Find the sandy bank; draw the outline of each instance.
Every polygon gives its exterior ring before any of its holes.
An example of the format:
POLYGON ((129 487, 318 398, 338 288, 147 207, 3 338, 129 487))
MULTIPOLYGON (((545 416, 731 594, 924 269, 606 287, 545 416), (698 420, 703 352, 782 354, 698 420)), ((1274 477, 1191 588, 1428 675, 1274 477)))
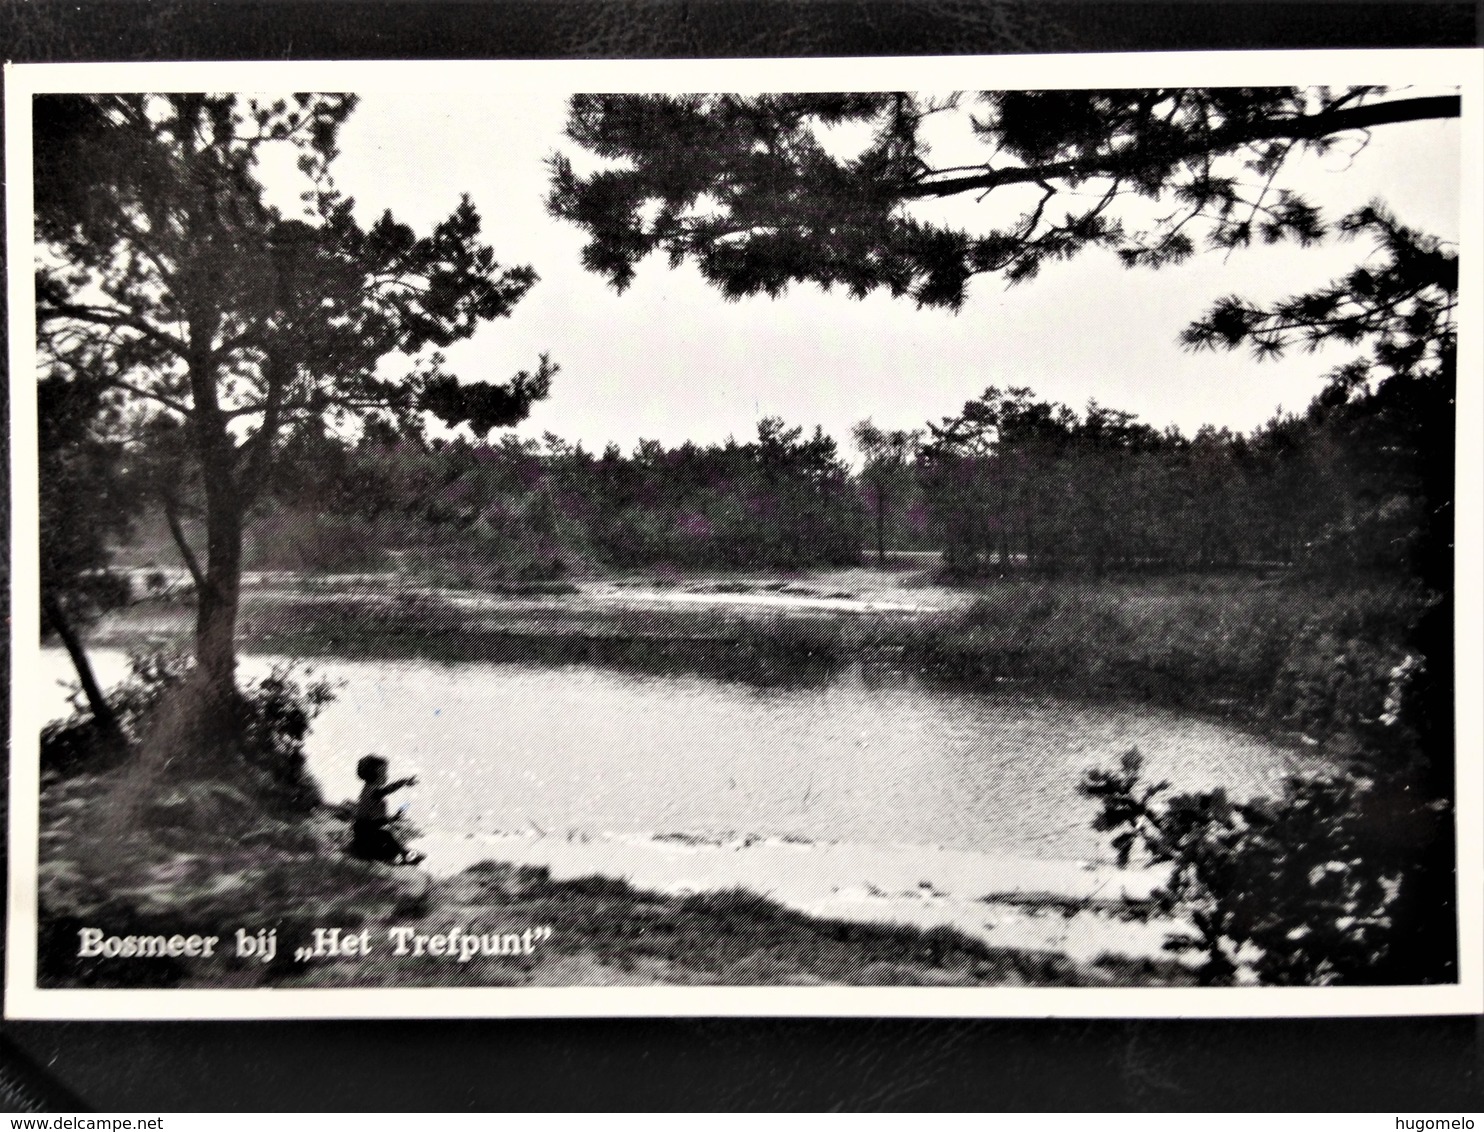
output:
POLYGON ((1118 869, 1110 864, 970 852, 934 846, 873 845, 725 835, 653 834, 544 835, 532 832, 485 836, 428 833, 418 845, 429 854, 428 868, 452 874, 485 859, 547 869, 556 881, 595 875, 621 878, 636 888, 678 896, 742 888, 812 916, 865 923, 896 923, 924 928, 949 927, 997 947, 1058 952, 1084 964, 1106 954, 1140 958, 1166 957, 1162 944, 1172 925, 1147 916, 1147 898, 1163 877, 1157 869, 1118 869))

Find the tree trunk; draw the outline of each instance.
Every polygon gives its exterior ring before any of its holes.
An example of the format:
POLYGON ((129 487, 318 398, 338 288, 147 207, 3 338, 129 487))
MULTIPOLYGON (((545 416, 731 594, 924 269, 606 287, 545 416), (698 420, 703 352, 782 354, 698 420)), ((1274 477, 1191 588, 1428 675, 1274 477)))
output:
POLYGON ((884 522, 886 506, 886 496, 879 484, 876 494, 876 535, 878 566, 883 568, 885 564, 884 537, 884 522))
POLYGON ((62 641, 76 672, 96 726, 104 742, 118 751, 126 750, 129 744, 116 715, 98 683, 86 653, 59 601, 52 594, 44 594, 42 598, 43 611, 47 621, 62 641))
POLYGON ((203 697, 202 709, 225 717, 227 708, 235 705, 235 631, 239 599, 242 558, 242 529, 247 505, 236 473, 237 453, 218 399, 217 378, 212 346, 218 319, 209 310, 192 319, 189 367, 194 405, 194 437, 204 490, 207 555, 204 578, 197 595, 196 658, 198 673, 196 682, 203 697))
POLYGON ((196 634, 196 658, 211 699, 220 704, 230 703, 236 696, 235 669, 236 662, 235 633, 239 602, 242 555, 242 515, 236 499, 213 498, 217 495, 208 485, 207 520, 208 559, 203 586, 198 594, 196 634))
POLYGON ((178 503, 172 490, 167 489, 162 495, 164 510, 170 532, 185 565, 191 577, 194 590, 198 595, 205 587, 205 578, 195 554, 190 545, 179 517, 178 503))
POLYGON ((1010 520, 1007 481, 1005 466, 1005 454, 1002 448, 996 457, 996 476, 998 495, 998 528, 996 534, 996 557, 998 572, 1002 577, 1009 569, 1009 534, 1010 520))

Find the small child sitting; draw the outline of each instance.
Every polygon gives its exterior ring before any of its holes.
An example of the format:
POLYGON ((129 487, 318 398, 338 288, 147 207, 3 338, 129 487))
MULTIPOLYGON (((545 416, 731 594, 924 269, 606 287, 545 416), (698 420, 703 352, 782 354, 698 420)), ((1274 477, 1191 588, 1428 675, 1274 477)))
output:
POLYGON ((415 776, 388 783, 389 761, 377 755, 366 755, 357 762, 357 775, 365 783, 356 805, 352 822, 352 837, 349 854, 365 860, 393 864, 418 864, 424 855, 408 850, 389 829, 392 819, 388 816, 385 797, 399 789, 417 784, 415 776))

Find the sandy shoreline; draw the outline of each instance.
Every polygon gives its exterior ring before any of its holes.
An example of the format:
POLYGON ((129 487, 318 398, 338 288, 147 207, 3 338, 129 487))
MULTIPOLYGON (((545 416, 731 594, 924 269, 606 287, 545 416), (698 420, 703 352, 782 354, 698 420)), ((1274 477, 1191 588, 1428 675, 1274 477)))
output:
MULTIPOLYGON (((407 574, 391 572, 308 576, 284 572, 248 571, 242 580, 245 614, 257 606, 313 601, 403 601, 428 598, 474 616, 559 611, 575 614, 686 610, 734 615, 785 616, 790 614, 889 615, 933 615, 965 608, 974 598, 966 590, 938 584, 921 569, 880 569, 849 567, 779 576, 776 572, 731 574, 642 571, 631 574, 573 578, 559 583, 516 585, 494 590, 450 589, 430 586, 407 574)), ((92 631, 93 640, 105 642, 135 634, 142 624, 162 625, 171 620, 169 604, 141 601, 103 619, 92 631)), ((165 594, 177 595, 189 592, 189 580, 183 571, 136 568, 124 571, 139 598, 149 594, 151 576, 163 582, 165 594)), ((183 629, 188 607, 179 608, 183 629)))
POLYGON ((1159 869, 1119 869, 1110 864, 971 852, 936 846, 872 845, 728 835, 603 833, 563 835, 528 832, 467 836, 429 830, 417 843, 428 855, 426 869, 450 876, 484 860, 543 867, 558 881, 593 875, 619 878, 640 889, 676 896, 741 888, 813 916, 865 923, 898 923, 924 928, 947 926, 995 946, 1062 953, 1081 963, 1105 954, 1168 959, 1162 944, 1172 925, 1144 915, 1149 892, 1163 879, 1159 869))

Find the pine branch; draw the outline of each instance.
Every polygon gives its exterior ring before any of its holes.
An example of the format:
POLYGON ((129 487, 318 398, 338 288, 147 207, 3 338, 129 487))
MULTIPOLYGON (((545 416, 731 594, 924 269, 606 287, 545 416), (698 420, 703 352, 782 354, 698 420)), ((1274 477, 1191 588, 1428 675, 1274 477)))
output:
POLYGON ((1167 151, 1151 151, 1136 147, 1106 155, 989 171, 970 176, 934 181, 924 180, 903 190, 904 199, 939 198, 979 190, 1072 177, 1082 179, 1093 176, 1130 176, 1154 162, 1186 161, 1207 154, 1226 153, 1252 142, 1277 139, 1310 140, 1336 133, 1402 122, 1460 117, 1461 97, 1455 95, 1412 98, 1337 110, 1328 110, 1312 115, 1273 119, 1259 123, 1248 123, 1190 135, 1184 146, 1167 151))

